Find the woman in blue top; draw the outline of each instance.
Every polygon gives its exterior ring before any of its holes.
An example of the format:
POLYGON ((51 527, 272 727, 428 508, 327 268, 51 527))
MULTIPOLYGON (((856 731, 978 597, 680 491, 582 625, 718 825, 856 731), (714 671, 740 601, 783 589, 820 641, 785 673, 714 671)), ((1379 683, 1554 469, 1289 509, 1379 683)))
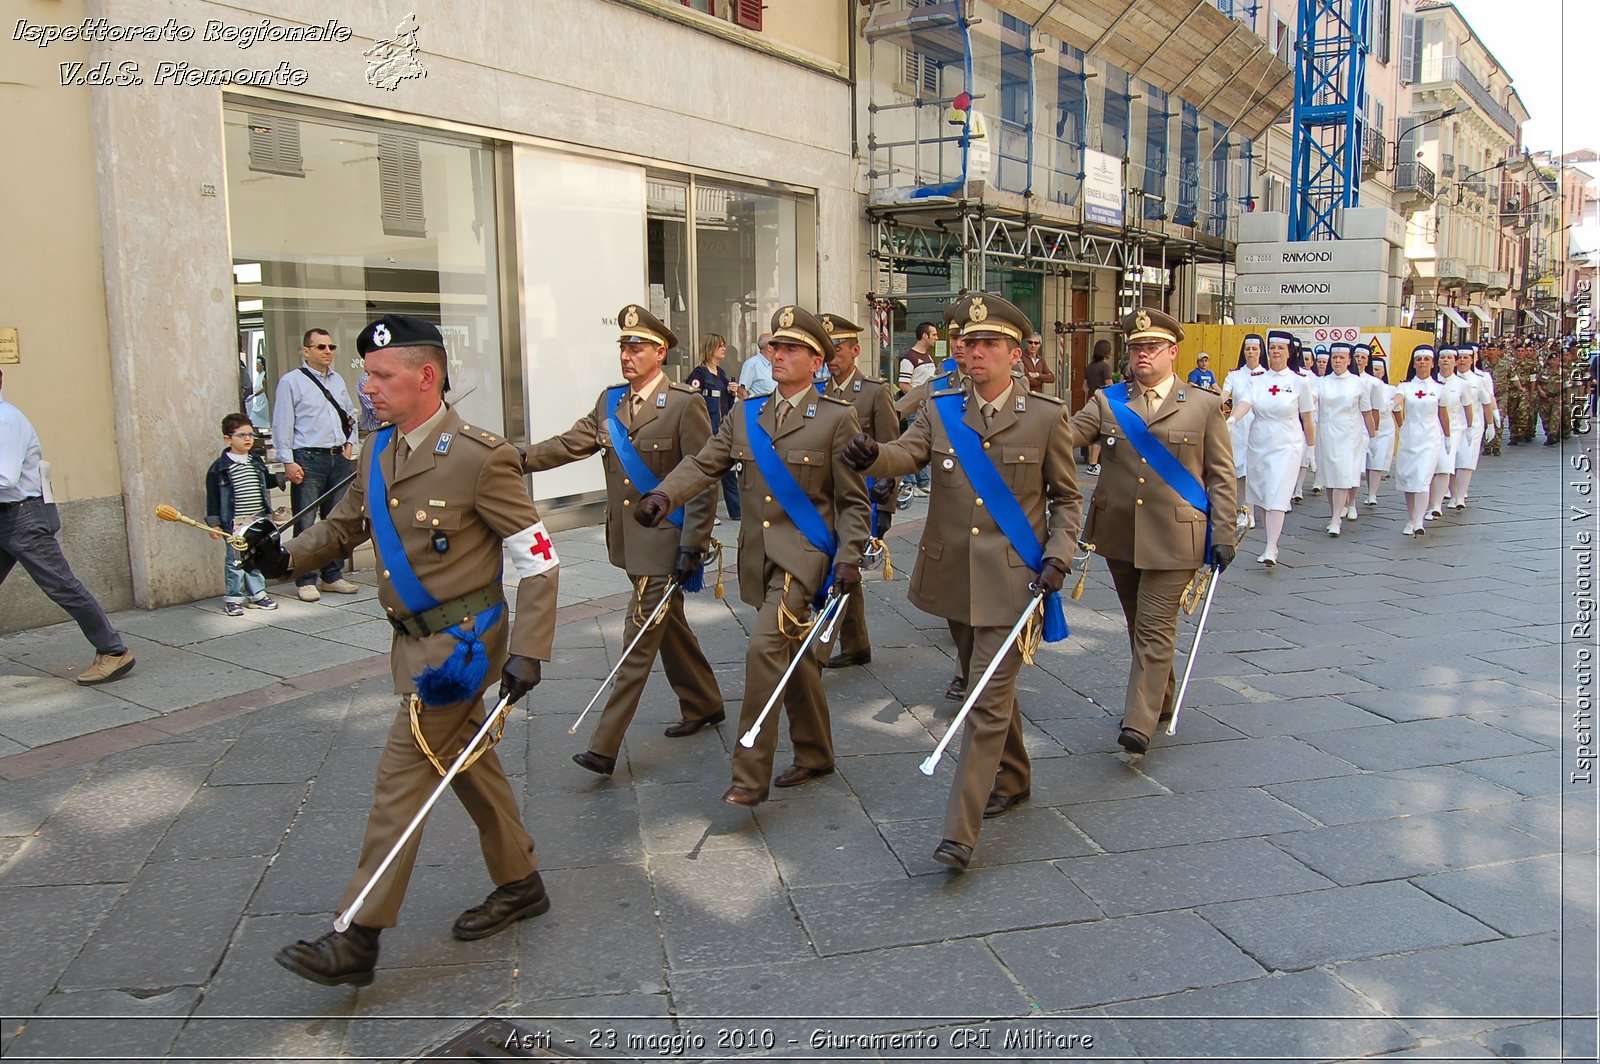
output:
MULTIPOLYGON (((719 367, 727 353, 726 340, 720 335, 711 332, 701 340, 701 362, 688 376, 685 383, 700 392, 707 405, 713 436, 719 431, 722 418, 732 410, 734 399, 728 375, 719 367)), ((729 518, 736 521, 741 520, 741 511, 737 472, 731 470, 722 479, 723 492, 729 518)))

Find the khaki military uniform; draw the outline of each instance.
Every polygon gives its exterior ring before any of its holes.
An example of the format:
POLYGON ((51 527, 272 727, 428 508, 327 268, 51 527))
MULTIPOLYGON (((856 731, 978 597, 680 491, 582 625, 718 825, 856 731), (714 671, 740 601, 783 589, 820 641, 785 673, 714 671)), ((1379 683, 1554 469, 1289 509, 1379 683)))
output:
MULTIPOLYGON (((357 476, 332 514, 286 544, 296 572, 310 571, 371 538, 367 506, 387 506, 415 575, 442 604, 483 589, 501 593, 503 542, 521 533, 523 540, 540 520, 522 477, 516 450, 493 433, 464 423, 455 411, 446 407, 421 444, 411 451, 397 432, 380 458, 389 499, 369 500, 367 491, 375 447, 364 448, 357 476)), ((481 636, 491 660, 482 688, 468 701, 424 707, 418 714, 424 739, 442 762, 453 760, 484 721, 483 690, 498 677, 509 653, 549 661, 554 635, 559 569, 553 566, 518 583, 514 626, 503 616, 481 636)), ((413 738, 410 714, 404 702, 391 727, 379 762, 374 797, 356 871, 343 893, 341 910, 352 902, 441 778, 413 738)), ((521 822, 520 805, 492 748, 451 782, 455 793, 475 823, 488 872, 497 886, 524 879, 537 869, 533 841, 521 822)), ((444 631, 418 638, 396 631, 390 655, 396 693, 415 692, 414 675, 442 664, 456 648, 456 639, 444 631)), ((394 926, 422 836, 414 834, 365 902, 358 922, 375 929, 394 926)), ((379 603, 392 621, 411 615, 389 579, 390 569, 379 553, 379 603)), ((555 560, 554 548, 540 527, 530 547, 547 564, 555 560)))
MULTIPOLYGON (((703 492, 685 503, 682 529, 667 521, 649 529, 632 520, 632 508, 644 492, 623 467, 610 438, 606 391, 601 392, 594 407, 565 432, 529 447, 523 455, 523 472, 546 471, 602 452, 607 488, 606 537, 609 560, 634 582, 634 596, 623 633, 623 646, 627 648, 658 604, 682 550, 706 551, 714 518, 715 492, 703 492)), ((611 759, 616 757, 658 654, 685 721, 698 721, 723 711, 723 700, 711 666, 686 620, 682 595, 676 593, 663 614, 624 661, 587 749, 611 759)), ((692 388, 669 383, 663 376, 634 413, 631 392, 624 392, 616 412, 642 460, 657 478, 671 471, 687 454, 697 453, 710 438, 710 420, 703 398, 692 388)))
POLYGON ((917 413, 932 392, 965 387, 969 379, 955 368, 946 373, 940 374, 927 382, 910 389, 903 395, 894 401, 894 411, 901 419, 908 418, 917 413))
MULTIPOLYGON (((882 445, 869 473, 875 477, 903 475, 931 461, 932 490, 908 597, 914 606, 948 621, 955 636, 963 676, 981 676, 1035 593, 1029 589, 1037 574, 1025 565, 963 472, 941 419, 925 410, 898 441, 882 445)), ((964 422, 975 431, 1044 546, 1043 554, 1071 564, 1082 507, 1061 401, 1033 393, 1014 381, 987 424, 981 412, 981 402, 972 390, 937 390, 929 398, 952 393, 965 396, 964 422)), ((975 846, 989 794, 1014 797, 1031 789, 1031 765, 1023 743, 1021 711, 1014 692, 1022 655, 1013 645, 973 707, 963 736, 959 764, 947 805, 944 838, 969 847, 975 846)))
MULTIPOLYGON (((776 423, 777 391, 760 404, 759 418, 777 453, 835 535, 838 546, 835 560, 812 547, 773 495, 753 455, 746 424, 754 402, 739 402, 704 448, 686 458, 658 486, 675 506, 701 493, 731 469, 739 472, 742 510, 737 558, 741 600, 759 610, 748 642, 740 735, 749 731, 806 634, 780 622, 780 607, 799 619, 809 616, 812 598, 828 579, 833 561, 857 563, 864 552, 870 518, 864 478, 841 459, 842 448, 860 429, 853 407, 808 388, 781 426, 776 423)), ((834 762, 829 711, 816 657, 808 654, 789 680, 783 698, 796 765, 819 771, 831 770, 834 762)), ((777 742, 777 727, 765 724, 753 748, 734 747, 733 785, 764 794, 768 789, 777 742)))
MULTIPOLYGON (((1205 561, 1207 515, 1193 508, 1145 462, 1124 435, 1102 390, 1069 420, 1073 445, 1101 444, 1101 471, 1089 506, 1082 538, 1107 562, 1125 615, 1132 656, 1122 725, 1150 739, 1172 712, 1175 682, 1173 666, 1180 602, 1185 585, 1205 561)), ((1140 384, 1129 380, 1129 412, 1143 417, 1150 431, 1204 487, 1211 505, 1213 542, 1233 544, 1237 498, 1231 438, 1219 394, 1173 378, 1170 389, 1153 412, 1147 414, 1140 384)))
MULTIPOLYGON (((880 443, 892 441, 900 436, 899 421, 890 398, 888 385, 881 381, 863 378, 858 369, 841 387, 838 381, 830 381, 827 392, 830 397, 854 406, 861 430, 880 443)), ((865 617, 865 596, 857 593, 846 602, 837 640, 838 652, 845 656, 870 653, 871 645, 865 617)), ((874 503, 881 524, 886 524, 896 508, 896 495, 892 480, 882 502, 874 503)), ((829 648, 819 643, 818 653, 826 658, 829 648)))

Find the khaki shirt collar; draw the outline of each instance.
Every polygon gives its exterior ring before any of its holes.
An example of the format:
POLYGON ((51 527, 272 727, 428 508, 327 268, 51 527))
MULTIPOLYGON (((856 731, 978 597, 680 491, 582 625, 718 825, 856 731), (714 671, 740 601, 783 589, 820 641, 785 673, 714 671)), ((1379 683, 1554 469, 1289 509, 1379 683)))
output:
POLYGON ((630 392, 648 401, 662 385, 666 377, 664 370, 659 372, 650 380, 641 391, 630 388, 630 392))
POLYGON ((973 396, 978 401, 980 412, 985 405, 991 407, 997 413, 1006 407, 1015 388, 1015 383, 1008 382, 1006 389, 991 402, 985 400, 974 391, 973 396))
POLYGON ((441 402, 437 411, 413 431, 402 434, 410 451, 414 453, 422 447, 444 419, 449 409, 445 403, 441 402))

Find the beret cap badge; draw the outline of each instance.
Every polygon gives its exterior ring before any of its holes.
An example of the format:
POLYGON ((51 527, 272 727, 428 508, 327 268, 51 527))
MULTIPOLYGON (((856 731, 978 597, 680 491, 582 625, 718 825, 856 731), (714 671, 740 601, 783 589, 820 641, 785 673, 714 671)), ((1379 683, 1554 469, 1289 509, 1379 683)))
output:
POLYGON ((372 341, 376 347, 383 347, 388 345, 391 339, 391 335, 386 325, 380 323, 375 327, 372 337, 372 341))

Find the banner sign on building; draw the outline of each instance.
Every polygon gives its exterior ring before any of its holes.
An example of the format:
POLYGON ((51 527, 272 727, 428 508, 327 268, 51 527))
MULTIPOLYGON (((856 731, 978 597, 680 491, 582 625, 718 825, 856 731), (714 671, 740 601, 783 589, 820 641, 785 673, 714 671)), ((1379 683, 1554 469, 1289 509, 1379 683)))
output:
POLYGON ((1083 217, 1086 222, 1115 227, 1124 225, 1124 213, 1121 159, 1089 148, 1083 151, 1085 172, 1083 182, 1083 217))

